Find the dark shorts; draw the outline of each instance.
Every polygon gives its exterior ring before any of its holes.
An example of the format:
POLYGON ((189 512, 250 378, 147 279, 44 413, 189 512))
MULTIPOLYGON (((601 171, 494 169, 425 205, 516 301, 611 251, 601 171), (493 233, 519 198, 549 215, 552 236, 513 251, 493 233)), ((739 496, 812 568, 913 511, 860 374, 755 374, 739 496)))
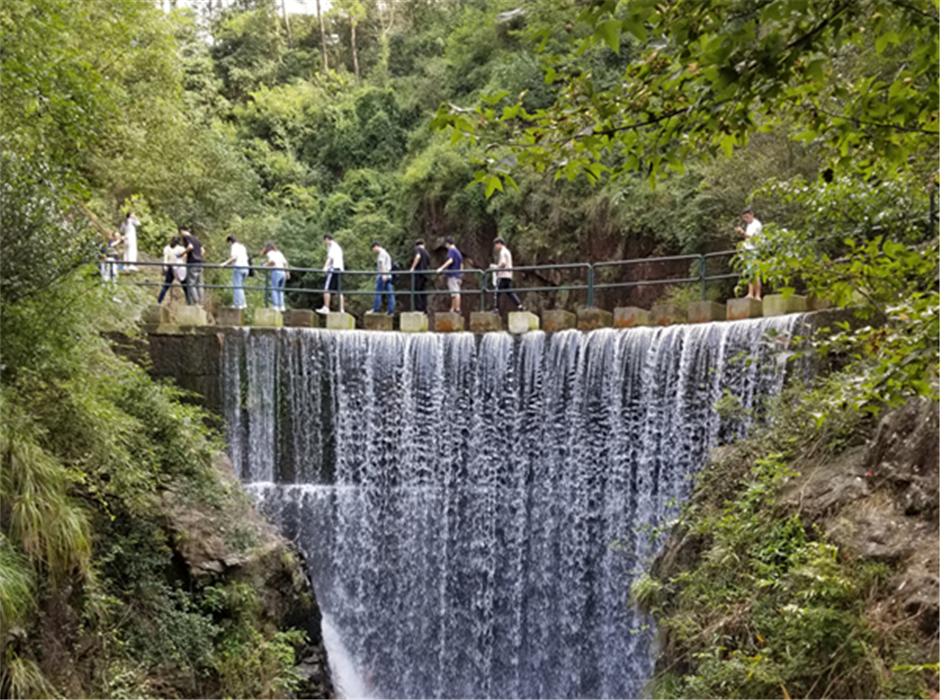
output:
POLYGON ((324 289, 325 292, 339 292, 340 286, 340 281, 339 279, 341 272, 333 270, 327 273, 324 289))

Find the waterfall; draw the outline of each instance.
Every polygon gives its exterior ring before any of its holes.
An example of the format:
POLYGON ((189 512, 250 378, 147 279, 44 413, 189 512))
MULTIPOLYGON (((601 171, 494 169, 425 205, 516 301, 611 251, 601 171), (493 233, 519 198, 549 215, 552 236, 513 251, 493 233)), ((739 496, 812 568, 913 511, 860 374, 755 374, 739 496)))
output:
POLYGON ((382 697, 636 697, 652 670, 650 621, 628 606, 629 585, 655 551, 650 530, 672 518, 718 436, 740 433, 784 383, 786 347, 798 316, 727 323, 548 334, 413 334, 295 329, 261 332, 244 329, 225 338, 223 400, 232 462, 265 514, 304 551, 321 608, 346 662, 337 680, 347 695, 382 697), (727 393, 739 401, 739 416, 721 416, 713 407, 727 393))

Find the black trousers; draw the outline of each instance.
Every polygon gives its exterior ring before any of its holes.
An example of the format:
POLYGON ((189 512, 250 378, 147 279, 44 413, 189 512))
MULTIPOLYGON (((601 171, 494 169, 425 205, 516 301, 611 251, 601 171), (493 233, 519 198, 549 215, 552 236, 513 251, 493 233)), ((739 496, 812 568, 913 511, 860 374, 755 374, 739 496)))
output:
POLYGON ((427 307, 427 296, 424 294, 417 294, 417 292, 422 292, 425 290, 427 282, 427 276, 422 274, 416 274, 414 277, 414 290, 416 293, 414 299, 414 310, 426 313, 427 307))
MULTIPOLYGON (((165 296, 175 281, 178 282, 175 277, 172 265, 168 267, 165 273, 165 277, 164 284, 158 297, 158 304, 162 303, 165 296)), ((191 305, 190 296, 190 287, 184 282, 179 282, 180 286, 183 288, 187 305, 191 305)))
POLYGON ((517 307, 521 306, 521 302, 518 297, 512 289, 512 280, 505 278, 497 278, 497 291, 494 295, 494 312, 499 312, 499 299, 501 294, 506 295, 507 293, 509 297, 517 307))

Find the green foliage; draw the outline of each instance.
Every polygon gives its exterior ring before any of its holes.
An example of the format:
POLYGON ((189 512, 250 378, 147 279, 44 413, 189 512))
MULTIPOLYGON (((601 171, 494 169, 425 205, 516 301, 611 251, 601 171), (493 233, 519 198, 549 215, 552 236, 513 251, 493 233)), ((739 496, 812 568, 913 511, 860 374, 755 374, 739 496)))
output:
POLYGON ((774 408, 775 421, 740 445, 753 464, 743 471, 721 460, 701 475, 697 497, 685 508, 676 528, 700 543, 692 564, 680 570, 643 576, 633 586, 633 601, 655 617, 672 665, 654 678, 652 691, 655 697, 813 697, 911 697, 924 693, 923 676, 911 678, 902 691, 883 669, 903 662, 910 657, 911 621, 902 621, 889 632, 872 628, 866 611, 876 596, 882 596, 891 572, 885 564, 852 557, 836 549, 819 531, 805 526, 797 513, 785 514, 775 500, 781 487, 794 475, 789 464, 797 456, 806 461, 820 451, 837 451, 861 424, 859 411, 843 405, 818 426, 813 415, 834 386, 851 376, 835 375, 817 390, 791 389, 774 408), (738 481, 729 488, 729 477, 738 481))
MULTIPOLYGON (((550 50, 544 57, 545 82, 556 87, 556 99, 550 107, 530 110, 508 93, 495 93, 475 109, 443 104, 431 125, 452 131, 454 140, 505 144, 509 152, 483 157, 487 195, 511 181, 515 162, 571 180, 583 173, 592 183, 606 174, 641 172, 653 179, 684 170, 686 161, 701 154, 730 156, 759 129, 770 131, 789 119, 795 138, 820 146, 840 169, 857 168, 869 174, 876 167, 907 168, 912 157, 922 164, 932 162, 938 131, 938 35, 933 4, 925 0, 901 4, 886 0, 792 3, 787 0, 740 4, 712 1, 616 3, 612 0, 588 4, 568 25, 568 51, 550 50), (619 54, 625 42, 630 59, 616 82, 607 83, 599 71, 586 69, 584 58, 606 50, 619 54), (859 54, 874 49, 882 61, 860 61, 859 54), (605 157, 613 152, 620 157, 615 164, 605 157), (634 40, 642 50, 632 54, 634 40)), ((532 35, 544 45, 554 38, 559 24, 538 27, 532 35)))
POLYGON ((845 384, 840 399, 872 413, 887 405, 897 405, 910 395, 936 396, 938 349, 940 342, 940 303, 937 286, 938 241, 935 230, 918 213, 924 211, 924 192, 908 180, 891 177, 875 185, 843 178, 813 186, 800 181, 791 184, 771 183, 756 195, 781 209, 797 204, 788 220, 794 228, 770 225, 761 236, 756 252, 762 276, 789 294, 798 283, 811 293, 841 306, 854 305, 867 324, 851 328, 847 325, 818 343, 819 349, 851 357, 857 381, 845 384))
POLYGON ((34 295, 48 288, 86 262, 100 257, 95 234, 71 207, 63 183, 68 181, 67 171, 41 158, 31 159, 10 153, 11 143, 5 135, 0 142, 1 151, 0 162, 4 174, 0 189, 0 224, 4 254, 0 258, 0 293, 5 301, 11 302, 34 295))
POLYGON ((0 626, 5 630, 11 630, 25 618, 27 612, 35 606, 35 579, 34 570, 30 567, 28 559, 19 552, 3 533, 0 533, 0 579, 0 626))

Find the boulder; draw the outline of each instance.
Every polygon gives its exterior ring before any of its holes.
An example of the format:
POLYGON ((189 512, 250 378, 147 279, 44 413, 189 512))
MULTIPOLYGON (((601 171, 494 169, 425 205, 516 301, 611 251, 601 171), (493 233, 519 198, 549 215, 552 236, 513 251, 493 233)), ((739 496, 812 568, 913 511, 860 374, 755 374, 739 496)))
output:
POLYGON ((498 331, 502 330, 502 320, 499 314, 491 312, 472 312, 470 320, 470 328, 473 333, 478 333, 498 331))
POLYGON ((727 316, 726 306, 712 301, 700 301, 690 304, 688 312, 688 319, 690 323, 703 323, 726 320, 727 316))
POLYGON ((583 330, 592 330, 602 328, 611 327, 613 323, 613 313, 594 307, 580 308, 577 313, 578 323, 578 329, 583 330))
POLYGON ((675 304, 669 303, 659 303, 652 306, 650 313, 650 323, 654 326, 662 326, 686 323, 688 319, 686 313, 682 308, 675 304))
POLYGON ((326 315, 326 328, 330 330, 351 330, 355 328, 355 318, 350 314, 343 312, 332 312, 326 315))
POLYGON ((530 331, 539 329, 539 318, 533 313, 526 311, 516 311, 509 314, 509 332, 513 334, 523 334, 530 331))
POLYGON ((283 321, 281 312, 272 308, 259 308, 255 310, 252 322, 252 326, 276 328, 282 327, 283 321))
POLYGON ((429 327, 428 317, 424 312, 413 311, 415 312, 405 312, 401 314, 399 323, 401 332, 427 332, 429 327))
POLYGON ((753 318, 758 318, 763 316, 763 305, 761 300, 746 297, 738 299, 729 299, 726 306, 727 312, 727 320, 741 320, 753 318))
POLYGON ((637 307, 618 307, 614 309, 614 327, 627 328, 638 326, 646 326, 650 325, 650 315, 647 310, 637 307))
POLYGON ((462 314, 451 312, 437 312, 434 317, 434 331, 444 333, 465 331, 465 320, 462 314))
POLYGON ((394 326, 394 317, 384 313, 366 313, 363 317, 364 327, 366 330, 377 331, 392 331, 394 326))
POLYGON ((554 332, 576 328, 577 322, 577 317, 571 312, 561 309, 543 310, 541 321, 543 330, 547 332, 554 332))

